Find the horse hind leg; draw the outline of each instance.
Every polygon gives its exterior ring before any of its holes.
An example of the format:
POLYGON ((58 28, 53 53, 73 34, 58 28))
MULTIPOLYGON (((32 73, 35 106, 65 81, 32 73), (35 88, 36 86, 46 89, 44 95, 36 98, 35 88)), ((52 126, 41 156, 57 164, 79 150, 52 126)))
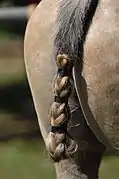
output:
POLYGON ((63 54, 64 55, 58 55, 57 60, 57 65, 60 69, 55 80, 54 87, 55 95, 55 100, 51 108, 51 131, 49 135, 48 139, 46 143, 47 149, 55 162, 55 165, 57 173, 57 177, 60 178, 65 176, 67 178, 80 178, 97 179, 98 175, 99 168, 103 154, 105 150, 105 146, 99 142, 88 126, 82 112, 74 86, 72 77, 72 73, 71 69, 73 64, 69 68, 68 63, 70 63, 68 56, 63 54), (73 92, 71 91, 69 77, 72 79, 73 92), (69 116, 69 110, 71 113, 71 118, 68 122, 69 116), (64 71, 66 70, 65 75, 67 74, 68 76, 64 76, 64 71), (68 70, 65 69, 67 66, 68 70), (63 166, 62 168, 59 166, 63 166), (61 170, 58 169, 61 168, 61 170), (47 144, 48 141, 48 146, 47 144))
POLYGON ((74 89, 70 97, 69 98, 69 102, 68 102, 71 113, 71 117, 69 122, 68 125, 67 130, 70 135, 78 146, 77 151, 71 155, 66 157, 68 158, 64 160, 63 161, 61 157, 59 162, 55 162, 56 171, 58 179, 63 178, 63 179, 68 178, 75 179, 79 178, 84 179, 97 179, 100 165, 104 151, 105 151, 105 146, 98 141, 95 136, 89 128, 84 118, 80 105, 78 101, 78 98, 74 89))
POLYGON ((78 149, 74 157, 74 160, 80 173, 82 174, 89 179, 97 179, 98 177, 99 169, 102 159, 103 155, 105 151, 105 146, 97 140, 97 139, 87 124, 81 109, 75 89, 74 90, 69 100, 69 105, 71 112, 71 117, 70 121, 68 125, 68 131, 72 137, 76 142, 78 145, 78 149))

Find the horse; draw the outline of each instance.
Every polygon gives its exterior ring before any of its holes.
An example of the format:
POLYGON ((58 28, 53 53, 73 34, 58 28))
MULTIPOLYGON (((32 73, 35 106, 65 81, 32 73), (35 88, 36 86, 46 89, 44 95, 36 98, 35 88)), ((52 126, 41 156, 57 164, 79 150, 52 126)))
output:
POLYGON ((119 100, 118 96, 119 88, 118 81, 119 63, 118 59, 119 55, 119 49, 118 51, 119 41, 118 37, 119 35, 119 0, 59 0, 61 1, 55 0, 44 0, 37 6, 29 21, 26 30, 24 44, 24 49, 25 65, 28 79, 38 119, 41 132, 47 149, 50 155, 53 160, 56 172, 57 178, 67 179, 76 179, 80 178, 87 179, 98 179, 99 168, 104 154, 107 149, 118 154, 119 150, 119 100))

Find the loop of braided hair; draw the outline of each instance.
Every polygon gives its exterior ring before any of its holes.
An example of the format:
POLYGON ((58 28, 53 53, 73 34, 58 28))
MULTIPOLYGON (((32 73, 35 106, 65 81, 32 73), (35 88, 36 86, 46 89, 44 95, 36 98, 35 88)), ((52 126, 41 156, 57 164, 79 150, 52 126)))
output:
POLYGON ((58 69, 57 75, 54 81, 54 86, 53 84, 54 92, 55 96, 54 101, 52 105, 50 110, 51 126, 51 131, 48 136, 46 144, 48 150, 51 157, 56 162, 62 159, 64 159, 68 157, 76 151, 77 147, 76 143, 73 140, 69 135, 67 131, 67 126, 70 116, 70 111, 68 105, 68 99, 71 93, 72 87, 71 82, 71 78, 73 63, 66 54, 62 54, 57 56, 56 62, 58 69))

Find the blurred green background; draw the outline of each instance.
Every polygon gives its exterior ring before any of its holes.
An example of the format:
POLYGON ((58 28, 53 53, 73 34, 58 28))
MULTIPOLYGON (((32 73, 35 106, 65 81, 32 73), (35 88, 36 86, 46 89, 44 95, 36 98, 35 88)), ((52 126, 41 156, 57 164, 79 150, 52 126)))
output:
MULTIPOLYGON (((4 21, 0 22, 0 178, 5 179, 43 179, 47 178, 51 179, 55 178, 55 173, 52 162, 50 161, 41 136, 33 103, 25 71, 23 56, 23 41, 25 29, 27 22, 27 18, 25 18, 20 21, 4 21)), ((101 165, 100 172, 100 179, 119 179, 119 158, 112 156, 105 156, 101 165)), ((12 6, 25 6, 29 4, 29 3, 25 1, 11 0, 2 0, 0 3, 0 7, 6 7, 10 8, 12 6)))

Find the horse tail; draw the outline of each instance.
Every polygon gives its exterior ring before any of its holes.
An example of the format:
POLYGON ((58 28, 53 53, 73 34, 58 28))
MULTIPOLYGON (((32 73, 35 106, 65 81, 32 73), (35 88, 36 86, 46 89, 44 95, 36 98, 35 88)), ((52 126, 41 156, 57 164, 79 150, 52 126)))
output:
POLYGON ((77 145, 74 141, 69 135, 67 131, 67 125, 70 118, 70 110, 68 104, 68 99, 71 93, 72 89, 72 70, 73 66, 76 61, 80 60, 82 65, 83 46, 88 29, 97 6, 98 0, 60 0, 60 4, 59 11, 56 23, 54 38, 54 58, 56 59, 56 63, 58 68, 57 74, 54 83, 53 88, 55 96, 54 101, 51 107, 50 115, 51 119, 51 131, 47 139, 46 145, 49 152, 52 158, 56 161, 67 158, 76 151, 77 145))

